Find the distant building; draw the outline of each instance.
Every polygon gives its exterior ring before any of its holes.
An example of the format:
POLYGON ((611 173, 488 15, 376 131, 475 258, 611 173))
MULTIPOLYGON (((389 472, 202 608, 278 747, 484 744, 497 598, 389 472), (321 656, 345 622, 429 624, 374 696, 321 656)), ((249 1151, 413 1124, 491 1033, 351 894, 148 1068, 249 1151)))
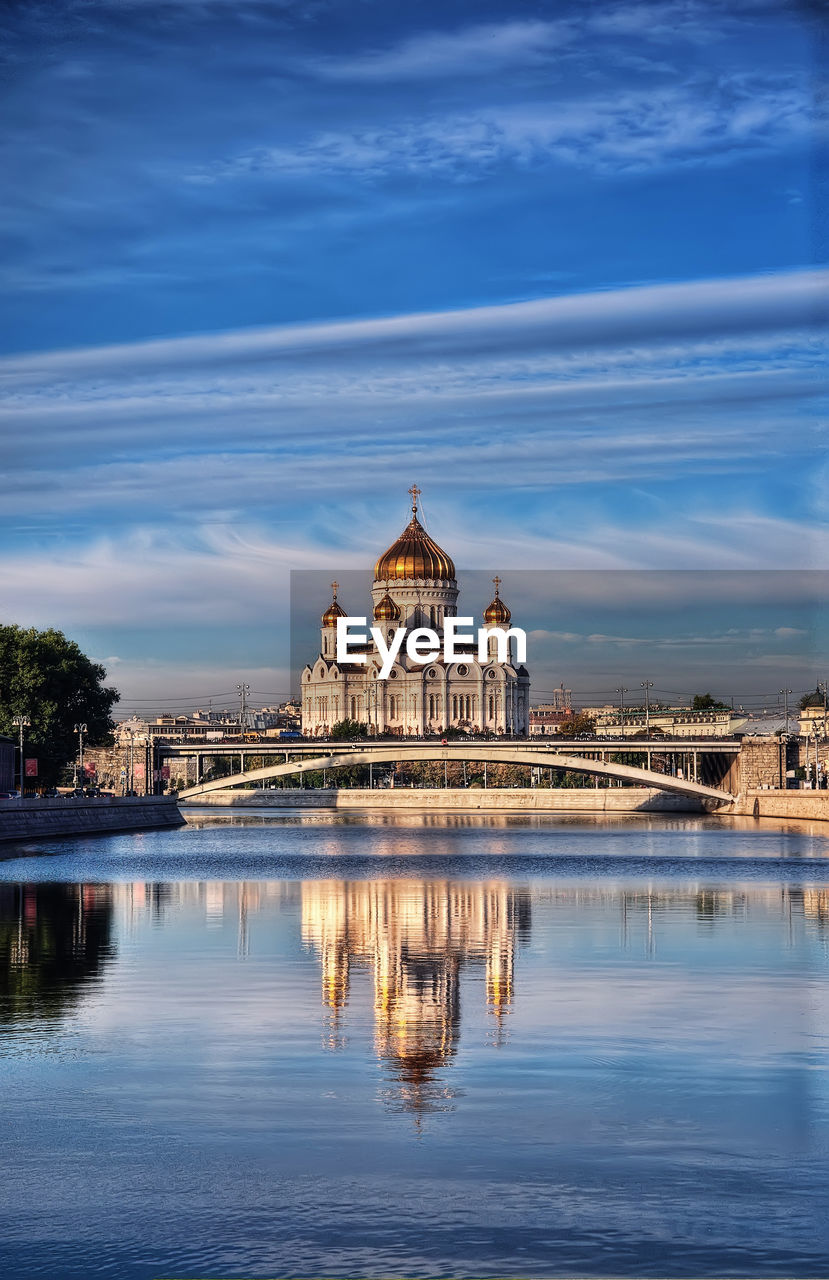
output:
POLYGON ((551 701, 530 708, 529 723, 529 733, 530 737, 551 736, 557 733, 561 724, 572 717, 571 691, 564 688, 563 683, 558 689, 554 690, 551 701))
POLYGON ((226 713, 220 713, 216 716, 198 711, 191 715, 161 715, 147 725, 146 732, 151 740, 161 739, 169 742, 196 739, 211 741, 219 741, 226 737, 239 737, 242 731, 239 717, 232 718, 226 713))
POLYGON ((826 702, 823 690, 818 689, 806 699, 806 707, 801 707, 800 718, 800 731, 802 737, 814 737, 816 732, 817 737, 826 737, 826 702))
POLYGON ((611 738, 628 738, 649 733, 674 738, 689 738, 730 737, 744 729, 748 721, 747 716, 728 709, 697 711, 687 708, 664 708, 652 709, 647 716, 640 708, 624 713, 623 720, 617 707, 596 710, 596 735, 611 738))

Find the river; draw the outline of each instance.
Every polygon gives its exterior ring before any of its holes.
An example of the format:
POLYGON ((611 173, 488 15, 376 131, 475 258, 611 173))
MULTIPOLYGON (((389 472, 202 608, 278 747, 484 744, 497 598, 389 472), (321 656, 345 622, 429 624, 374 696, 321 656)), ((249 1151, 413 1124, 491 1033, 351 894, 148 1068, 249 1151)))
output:
POLYGON ((538 817, 245 815, 192 814, 185 829, 6 846, 0 866, 0 1065, 3 1101, 0 1254, 3 1274, 22 1278, 285 1277, 826 1276, 829 1270, 829 836, 816 827, 690 817, 546 820, 538 817))

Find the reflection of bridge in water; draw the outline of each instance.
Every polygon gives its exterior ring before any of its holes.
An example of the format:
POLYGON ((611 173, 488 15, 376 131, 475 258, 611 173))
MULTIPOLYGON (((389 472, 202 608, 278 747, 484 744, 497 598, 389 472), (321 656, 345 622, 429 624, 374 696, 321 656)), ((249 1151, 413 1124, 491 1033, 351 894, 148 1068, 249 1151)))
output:
POLYGON ((352 972, 357 968, 371 972, 374 991, 375 1046, 378 1056, 391 1067, 400 1103, 417 1113, 443 1108, 449 1095, 437 1075, 455 1056, 460 1032, 460 979, 463 968, 484 968, 486 1006, 493 1020, 494 1042, 499 1045, 504 1039, 504 1020, 512 1005, 515 955, 518 942, 529 940, 530 893, 499 881, 479 883, 404 880, 303 882, 302 889, 302 937, 318 954, 322 971, 322 999, 329 1013, 328 1040, 332 1048, 341 1044, 341 1015, 349 999, 352 972))
POLYGON ((527 740, 509 741, 495 739, 489 742, 473 741, 442 744, 427 740, 421 742, 340 744, 305 744, 301 747, 267 749, 260 743, 255 749, 204 747, 156 747, 164 756, 188 754, 196 759, 197 785, 181 790, 180 799, 193 799, 213 791, 301 775, 363 766, 455 762, 522 765, 537 770, 583 773, 608 782, 649 787, 690 797, 714 805, 732 803, 733 795, 724 785, 741 748, 739 742, 626 742, 593 740, 540 745, 527 740), (200 780, 204 758, 239 757, 240 772, 206 782, 200 780), (245 770, 245 758, 276 754, 285 758, 257 769, 245 770), (664 767, 654 768, 657 761, 664 767))

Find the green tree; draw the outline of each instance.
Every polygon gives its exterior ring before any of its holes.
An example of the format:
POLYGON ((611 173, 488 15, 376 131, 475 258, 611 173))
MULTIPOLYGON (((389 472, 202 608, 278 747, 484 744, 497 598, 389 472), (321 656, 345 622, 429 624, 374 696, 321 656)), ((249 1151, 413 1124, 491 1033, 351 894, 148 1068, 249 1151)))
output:
POLYGON ((340 741, 351 741, 360 739, 368 736, 368 727, 366 723, 346 718, 334 723, 330 733, 331 740, 340 741))
POLYGON ((709 691, 704 694, 698 694, 693 696, 691 707, 693 711, 720 710, 729 709, 726 704, 712 696, 709 691))
POLYGON ((110 744, 113 725, 110 712, 120 697, 116 689, 104 686, 105 668, 86 657, 76 643, 54 629, 42 631, 7 624, 0 627, 0 733, 18 739, 13 717, 19 714, 27 715, 31 723, 25 730, 24 744, 25 754, 38 758, 38 782, 49 784, 57 782, 65 765, 76 757, 79 737, 73 730, 76 723, 87 724, 85 742, 92 746, 104 746, 110 744))

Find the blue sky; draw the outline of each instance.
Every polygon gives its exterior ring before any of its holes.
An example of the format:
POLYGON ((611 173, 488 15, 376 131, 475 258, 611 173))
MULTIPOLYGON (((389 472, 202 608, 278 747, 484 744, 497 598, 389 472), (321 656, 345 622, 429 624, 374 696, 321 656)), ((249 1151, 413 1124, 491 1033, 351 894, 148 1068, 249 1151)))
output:
MULTIPOLYGON (((107 665, 129 708, 219 694, 244 676, 273 697, 287 690, 289 569, 368 565, 405 522, 411 481, 421 485, 429 528, 460 565, 483 569, 806 569, 826 566, 825 365, 825 122, 819 113, 822 34, 805 6, 758 0, 500 4, 275 3, 270 0, 38 0, 3 12, 0 360, 0 609, 9 621, 62 627, 107 665)), ((550 640, 538 663, 573 688, 589 678, 577 653, 550 640)), ((573 632, 552 600, 525 622, 552 635, 573 632)), ((778 601, 768 634, 791 625, 778 601)), ((770 687, 789 677, 769 661, 770 687)))

